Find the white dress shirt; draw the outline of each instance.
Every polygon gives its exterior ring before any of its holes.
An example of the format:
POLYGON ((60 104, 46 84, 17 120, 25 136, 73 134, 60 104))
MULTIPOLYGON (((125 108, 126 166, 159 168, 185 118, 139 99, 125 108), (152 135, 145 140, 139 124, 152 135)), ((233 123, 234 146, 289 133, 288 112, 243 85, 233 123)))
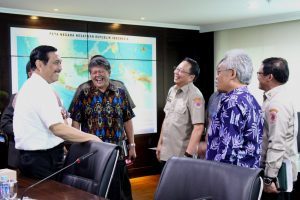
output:
POLYGON ((64 140, 54 135, 49 129, 50 126, 59 123, 64 123, 58 103, 57 99, 51 86, 48 82, 39 75, 34 72, 31 77, 26 81, 21 89, 18 94, 16 102, 14 114, 13 125, 15 137, 15 143, 17 149, 26 150, 40 150, 49 149, 54 147, 63 142, 64 140))

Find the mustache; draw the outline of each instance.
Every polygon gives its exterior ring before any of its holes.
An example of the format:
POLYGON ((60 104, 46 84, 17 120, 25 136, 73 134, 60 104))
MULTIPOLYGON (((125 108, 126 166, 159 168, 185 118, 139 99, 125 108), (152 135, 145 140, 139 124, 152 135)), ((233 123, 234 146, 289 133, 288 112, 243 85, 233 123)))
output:
POLYGON ((100 75, 95 77, 97 79, 102 79, 106 77, 104 76, 100 75))

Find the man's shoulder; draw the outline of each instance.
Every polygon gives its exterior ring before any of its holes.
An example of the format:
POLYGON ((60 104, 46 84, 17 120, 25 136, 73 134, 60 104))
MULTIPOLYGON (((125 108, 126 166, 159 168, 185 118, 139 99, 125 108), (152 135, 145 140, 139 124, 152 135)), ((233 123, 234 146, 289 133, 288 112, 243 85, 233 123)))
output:
POLYGON ((237 109, 241 112, 243 116, 247 116, 249 115, 253 116, 255 112, 255 116, 260 119, 264 118, 263 117, 262 113, 262 109, 260 105, 252 94, 249 93, 247 94, 242 95, 237 99, 235 108, 237 109))
POLYGON ((90 90, 91 86, 91 82, 93 81, 90 80, 88 81, 83 83, 78 86, 77 91, 78 92, 80 92, 84 90, 90 90))
POLYGON ((110 84, 114 86, 115 88, 120 89, 120 88, 124 90, 125 90, 125 85, 122 81, 111 79, 110 80, 110 84))
POLYGON ((236 90, 235 92, 228 94, 222 100, 223 104, 235 109, 240 109, 244 111, 250 109, 254 108, 257 109, 261 109, 260 105, 258 103, 253 95, 247 91, 241 90, 236 90))
POLYGON ((293 106, 294 104, 292 100, 288 98, 287 99, 285 95, 281 95, 283 96, 277 96, 276 98, 272 98, 269 103, 268 108, 270 109, 287 110, 293 110, 293 106))
POLYGON ((292 97, 290 98, 286 98, 288 97, 292 96, 291 95, 290 91, 286 89, 287 90, 283 90, 286 88, 283 88, 275 94, 271 99, 271 102, 278 102, 284 104, 288 104, 292 102, 293 102, 293 98, 292 97))
POLYGON ((90 80, 88 81, 87 81, 79 85, 78 88, 83 89, 90 88, 91 86, 91 82, 93 81, 90 80))
POLYGON ((110 79, 110 82, 113 84, 118 85, 122 85, 123 87, 124 83, 122 81, 113 79, 110 79))
POLYGON ((260 110, 260 106, 256 99, 251 93, 247 92, 243 92, 243 93, 237 95, 236 100, 237 104, 240 105, 246 106, 249 107, 254 107, 252 106, 259 108, 260 110))
POLYGON ((26 97, 27 98, 34 99, 39 98, 37 99, 43 98, 47 98, 47 94, 51 91, 53 91, 53 90, 50 84, 49 84, 45 81, 42 79, 38 77, 34 77, 27 79, 17 94, 17 98, 24 98, 25 95, 26 97))
POLYGON ((203 95, 199 88, 198 88, 193 84, 189 84, 188 87, 189 88, 188 91, 187 90, 189 96, 193 98, 196 97, 202 98, 203 100, 203 95))

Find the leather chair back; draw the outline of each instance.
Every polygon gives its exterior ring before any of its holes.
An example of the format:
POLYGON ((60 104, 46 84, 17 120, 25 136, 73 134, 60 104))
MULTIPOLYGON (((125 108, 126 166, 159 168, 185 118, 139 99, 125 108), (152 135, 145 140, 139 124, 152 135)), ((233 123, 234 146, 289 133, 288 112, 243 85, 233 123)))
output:
POLYGON ((164 200, 168 199, 177 200, 194 200, 198 199, 227 200, 255 200, 259 199, 262 192, 263 183, 260 176, 262 173, 262 169, 253 169, 222 163, 211 161, 195 159, 173 157, 168 160, 162 172, 158 186, 155 195, 155 200, 164 200))
POLYGON ((90 141, 88 142, 72 144, 66 157, 65 161, 64 166, 66 166, 73 162, 78 158, 83 155, 90 152, 97 151, 94 155, 84 160, 78 164, 74 165, 63 172, 61 178, 61 182, 68 185, 78 188, 99 196, 106 198, 108 193, 110 184, 112 179, 118 158, 119 154, 119 149, 117 145, 101 142, 96 142, 90 141))

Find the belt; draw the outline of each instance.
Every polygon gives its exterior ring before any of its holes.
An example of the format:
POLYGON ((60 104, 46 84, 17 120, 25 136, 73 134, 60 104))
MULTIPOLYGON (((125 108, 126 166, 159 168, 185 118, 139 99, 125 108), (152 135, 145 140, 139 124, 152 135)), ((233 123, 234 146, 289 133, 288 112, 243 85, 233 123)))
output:
POLYGON ((60 143, 60 144, 54 147, 49 149, 37 150, 20 150, 20 152, 48 152, 63 148, 64 147, 64 143, 60 143))

